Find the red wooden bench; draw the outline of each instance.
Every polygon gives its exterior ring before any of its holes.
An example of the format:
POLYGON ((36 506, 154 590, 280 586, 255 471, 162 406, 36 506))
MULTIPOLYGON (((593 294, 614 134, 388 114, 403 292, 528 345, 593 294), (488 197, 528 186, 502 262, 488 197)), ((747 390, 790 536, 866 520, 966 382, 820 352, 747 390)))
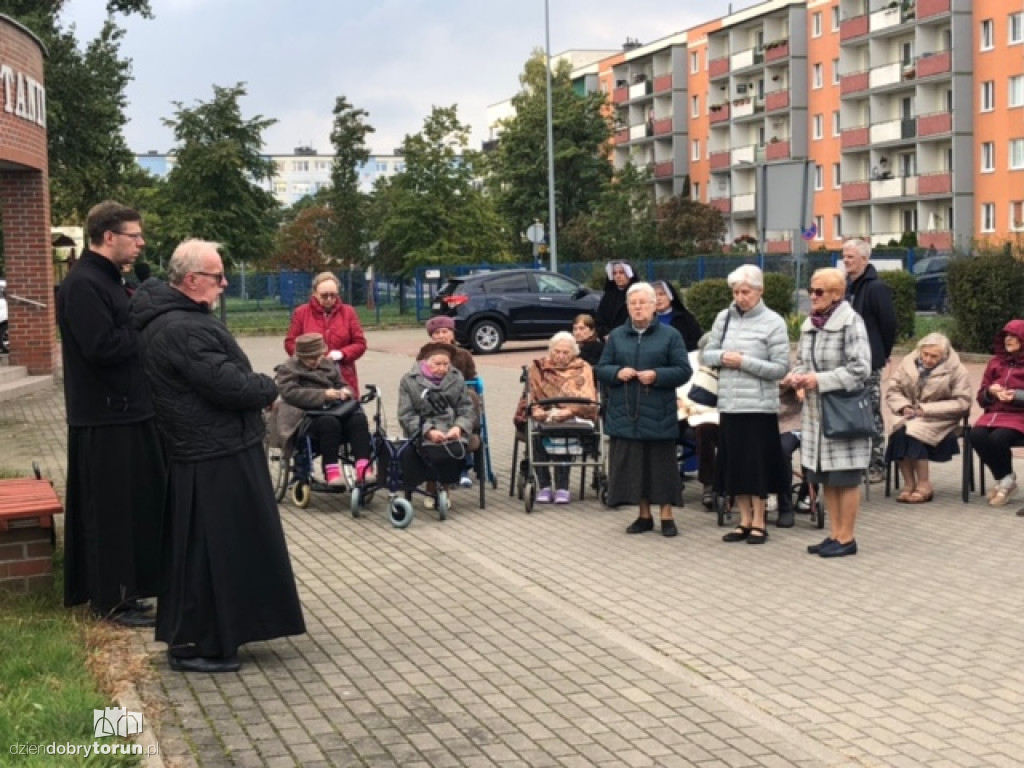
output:
POLYGON ((48 480, 31 478, 0 479, 0 588, 23 592, 52 585, 52 559, 55 543, 52 515, 64 512, 55 490, 48 480))

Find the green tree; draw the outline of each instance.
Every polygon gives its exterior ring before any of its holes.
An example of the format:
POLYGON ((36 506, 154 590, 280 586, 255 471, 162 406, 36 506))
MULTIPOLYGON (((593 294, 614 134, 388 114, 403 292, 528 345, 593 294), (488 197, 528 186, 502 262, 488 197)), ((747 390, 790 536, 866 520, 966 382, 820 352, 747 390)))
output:
POLYGON ((625 258, 637 263, 648 258, 659 258, 664 249, 658 238, 654 216, 655 210, 651 194, 649 171, 629 164, 615 175, 602 189, 600 196, 590 212, 577 215, 563 230, 559 240, 561 256, 565 261, 607 261, 613 258, 625 258))
POLYGON ((192 236, 221 242, 229 262, 256 262, 271 255, 276 228, 278 204, 270 192, 257 186, 258 181, 271 178, 274 164, 262 156, 262 132, 277 121, 259 116, 245 120, 238 102, 246 92, 243 83, 228 88, 213 85, 214 96, 211 101, 188 108, 176 101, 174 117, 163 122, 173 130, 176 141, 176 163, 168 175, 164 195, 164 234, 178 241, 192 236))
POLYGON ((329 260, 324 257, 324 242, 333 217, 330 208, 320 203, 302 207, 292 220, 281 226, 277 233, 275 247, 274 265, 309 272, 318 272, 329 266, 329 260))
POLYGON ((404 138, 403 145, 405 171, 376 186, 374 206, 379 257, 386 254, 394 264, 400 257, 400 273, 407 276, 419 265, 491 262, 503 260, 507 237, 490 199, 477 188, 474 182, 479 173, 480 154, 468 149, 469 131, 458 119, 457 106, 434 107, 421 132, 404 138))
POLYGON ((119 57, 119 48, 124 32, 114 21, 115 14, 152 17, 149 0, 110 0, 106 5, 108 17, 94 40, 81 49, 73 27, 65 29, 58 20, 67 0, 0 0, 0 11, 25 25, 39 37, 47 49, 45 64, 49 169, 51 193, 51 217, 55 223, 80 223, 90 207, 101 200, 121 195, 136 163, 123 138, 126 101, 124 91, 131 78, 131 61, 119 57))
MULTIPOLYGON (((520 78, 521 91, 512 98, 515 115, 503 121, 498 147, 489 159, 490 169, 489 184, 499 210, 513 233, 523 232, 537 218, 548 218, 548 181, 546 101, 546 56, 537 50, 527 62, 520 78)), ((582 214, 589 213, 600 197, 605 184, 613 174, 608 153, 611 128, 607 114, 606 95, 599 93, 580 95, 574 90, 570 75, 571 67, 567 61, 561 61, 552 73, 552 122, 554 138, 556 221, 559 228, 582 214)))
POLYGON ((330 140, 334 148, 335 156, 331 174, 332 184, 324 195, 333 212, 327 227, 325 245, 327 252, 334 258, 346 264, 365 264, 367 259, 367 196, 359 190, 359 168, 369 160, 371 153, 365 138, 376 130, 365 121, 369 114, 364 110, 355 107, 343 96, 338 96, 333 111, 334 119, 330 140))
POLYGON ((722 238, 726 235, 727 227, 725 219, 717 209, 686 197, 676 196, 660 204, 657 209, 658 236, 671 258, 679 258, 697 254, 719 252, 722 247, 722 238))

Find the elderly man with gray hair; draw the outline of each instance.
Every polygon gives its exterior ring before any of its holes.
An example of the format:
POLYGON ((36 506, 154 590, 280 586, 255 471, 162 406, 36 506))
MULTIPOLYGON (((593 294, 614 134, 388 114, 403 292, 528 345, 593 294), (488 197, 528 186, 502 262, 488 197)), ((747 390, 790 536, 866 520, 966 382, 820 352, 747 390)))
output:
POLYGON ((885 462, 884 458, 885 430, 881 407, 881 374, 890 357, 896 336, 897 322, 891 291, 879 277, 876 268, 869 263, 872 249, 869 242, 858 239, 850 239, 843 244, 842 258, 847 278, 846 299, 864 322, 870 343, 872 372, 867 385, 871 395, 875 434, 871 442, 871 457, 868 472, 870 482, 879 484, 885 477, 885 462))
POLYGON ((180 244, 170 259, 167 283, 150 279, 139 288, 132 300, 132 323, 140 335, 140 354, 169 458, 166 586, 159 596, 156 621, 156 639, 168 643, 168 664, 173 670, 212 673, 239 670, 238 648, 245 643, 304 633, 305 626, 262 444, 265 431, 262 412, 278 395, 272 378, 254 372, 248 358, 222 323, 209 311, 227 284, 218 244, 193 238, 180 244))

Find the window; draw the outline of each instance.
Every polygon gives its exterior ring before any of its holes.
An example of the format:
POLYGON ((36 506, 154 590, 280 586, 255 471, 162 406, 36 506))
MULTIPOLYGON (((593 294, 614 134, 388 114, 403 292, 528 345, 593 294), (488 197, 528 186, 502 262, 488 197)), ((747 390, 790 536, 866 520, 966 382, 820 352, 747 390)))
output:
POLYGON ((691 60, 691 73, 699 73, 699 52, 691 52, 690 58, 691 60))
POLYGON ((700 160, 700 140, 692 140, 692 151, 691 158, 694 162, 700 160))
POLYGON ((1010 76, 1009 84, 1008 107, 1019 107, 1024 106, 1024 75, 1010 76))
POLYGON ((831 8, 831 30, 834 32, 840 30, 840 10, 838 5, 831 8))
POLYGON ((841 215, 835 214, 833 217, 833 239, 837 239, 837 240, 842 238, 842 223, 841 215))
POLYGON ((691 97, 691 116, 695 118, 700 115, 700 103, 699 96, 695 95, 691 97))
POLYGON ((822 36, 822 17, 821 12, 815 12, 812 17, 812 36, 816 38, 822 36))
POLYGON ((823 139, 823 115, 819 114, 813 115, 813 139, 818 140, 823 139))
POLYGON ((1024 231, 1024 200, 1020 201, 1011 201, 1009 206, 1010 214, 1010 220, 1009 224, 1012 231, 1024 231))
POLYGON ((395 173, 403 173, 405 169, 404 162, 395 162, 394 169, 395 173))
POLYGON ((701 193, 700 188, 700 184, 701 183, 697 182, 693 184, 693 200, 700 202, 701 198, 700 195, 701 193))
POLYGON ((329 171, 331 167, 330 161, 316 161, 316 170, 321 171, 329 171))
POLYGON ((995 101, 994 97, 995 91, 995 86, 994 81, 986 81, 981 83, 980 104, 981 111, 993 111, 995 107, 995 101))
POLYGON ((994 142, 984 142, 981 146, 981 172, 993 172, 995 169, 995 163, 994 142))
POLYGON ((840 136, 841 132, 841 123, 840 110, 833 111, 832 129, 832 133, 834 137, 840 136))
POLYGON ((816 216, 814 221, 816 229, 815 239, 820 241, 825 239, 824 236, 824 217, 821 215, 816 216))
POLYGON ((981 22, 980 29, 980 50, 984 51, 991 50, 994 46, 994 25, 992 19, 986 19, 981 22))
POLYGON ((1024 12, 1018 12, 1008 15, 1008 44, 1012 45, 1024 42, 1024 12))
POLYGON ((1024 169, 1024 138, 1020 139, 1011 139, 1009 143, 1009 166, 1011 170, 1020 170, 1024 169))
POLYGON ((840 74, 839 70, 840 66, 840 61, 837 57, 832 60, 832 84, 837 86, 840 82, 840 74))
POLYGON ((297 195, 308 195, 310 191, 310 183, 305 182, 294 184, 292 188, 293 193, 297 195))
POLYGON ((994 203, 983 203, 981 206, 981 230, 984 232, 995 232, 995 207, 994 203))
POLYGON ((538 273, 534 275, 539 293, 573 294, 579 287, 572 281, 559 274, 546 274, 538 273))
POLYGON ((526 273, 517 273, 513 274, 499 275, 488 279, 483 284, 484 291, 489 294, 506 293, 529 293, 531 289, 529 280, 526 273))
POLYGON ((823 176, 823 167, 820 165, 815 165, 814 178, 814 190, 822 190, 824 185, 823 176))
POLYGON ((287 183, 283 182, 275 182, 274 187, 274 191, 275 195, 285 195, 287 192, 287 183))
POLYGON ((293 172, 309 172, 309 161, 292 161, 292 168, 293 172))
POLYGON ((832 167, 832 176, 833 188, 839 188, 841 185, 841 163, 834 163, 832 167))
POLYGON ((820 63, 815 63, 813 69, 813 88, 818 89, 823 88, 823 65, 820 63))
POLYGON ((378 173, 386 173, 388 169, 388 165, 386 161, 375 161, 375 171, 378 173))

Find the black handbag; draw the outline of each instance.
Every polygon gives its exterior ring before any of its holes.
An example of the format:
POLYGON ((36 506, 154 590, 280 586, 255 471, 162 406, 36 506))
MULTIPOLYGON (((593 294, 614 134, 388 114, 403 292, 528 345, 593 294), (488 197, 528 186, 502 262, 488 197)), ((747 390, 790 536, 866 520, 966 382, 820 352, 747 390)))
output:
POLYGON ((822 410, 822 426, 824 437, 832 439, 848 439, 872 437, 875 433, 870 394, 866 388, 852 391, 839 390, 821 394, 822 410))
MULTIPOLYGON (((718 400, 718 388, 720 367, 701 366, 693 377, 690 389, 687 394, 688 399, 695 404, 716 409, 718 400)), ((719 347, 723 346, 731 315, 728 312, 719 343, 719 347)))

